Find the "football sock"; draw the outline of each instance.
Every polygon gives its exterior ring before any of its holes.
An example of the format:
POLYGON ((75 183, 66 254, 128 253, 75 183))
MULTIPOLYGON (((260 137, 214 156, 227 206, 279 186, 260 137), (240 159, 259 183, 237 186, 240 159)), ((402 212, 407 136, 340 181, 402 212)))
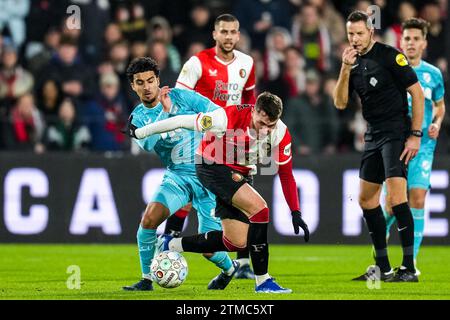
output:
POLYGON ((183 229, 184 223, 186 218, 189 213, 190 212, 185 210, 181 209, 180 209, 172 215, 167 219, 165 227, 164 234, 168 234, 174 237, 178 237, 180 236, 183 229))
POLYGON ((248 234, 248 246, 250 249, 250 254, 255 275, 257 276, 264 275, 268 272, 268 268, 269 252, 268 248, 267 235, 268 223, 250 223, 248 234))
POLYGON ((414 225, 414 259, 417 259, 417 257, 421 243, 423 238, 424 226, 424 209, 411 208, 411 212, 413 217, 414 225))
POLYGON ((248 248, 242 251, 238 251, 236 257, 238 261, 239 261, 241 266, 250 264, 249 263, 249 258, 250 256, 248 248))
POLYGON ((386 237, 386 223, 381 206, 379 206, 373 209, 363 209, 363 216, 366 222, 375 250, 375 255, 376 265, 380 268, 381 272, 389 272, 391 268, 388 257, 386 237))
POLYGON ((207 259, 213 263, 218 267, 223 270, 226 274, 230 275, 234 271, 234 267, 232 261, 226 252, 222 251, 220 252, 215 252, 213 256, 208 258, 207 259))
POLYGON ((150 265, 153 258, 155 248, 156 236, 156 229, 145 229, 140 224, 137 234, 137 241, 139 252, 140 262, 142 274, 143 278, 150 279, 150 265))
POLYGON ((269 274, 267 273, 263 275, 256 275, 255 278, 257 287, 258 286, 261 284, 265 281, 271 278, 269 274))
MULTIPOLYGON (((211 253, 221 251, 229 251, 225 245, 223 241, 223 231, 211 231, 209 232, 181 238, 181 242, 183 251, 189 252, 206 253, 211 253)), ((176 239, 170 240, 169 249, 172 243, 176 243, 176 239)))
POLYGON ((414 223, 413 218, 408 204, 407 202, 394 206, 392 209, 397 220, 397 225, 399 233, 400 241, 402 246, 403 252, 403 259, 402 264, 407 270, 411 272, 415 272, 413 255, 414 251, 414 223))

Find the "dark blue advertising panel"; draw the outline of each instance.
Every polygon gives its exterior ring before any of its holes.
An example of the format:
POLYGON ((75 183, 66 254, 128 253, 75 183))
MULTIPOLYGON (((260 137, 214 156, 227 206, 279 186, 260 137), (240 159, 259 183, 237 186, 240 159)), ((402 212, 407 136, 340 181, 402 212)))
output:
MULTIPOLYGON (((28 242, 127 243, 135 242, 136 232, 142 212, 161 182, 164 170, 156 157, 145 155, 107 156, 103 155, 51 154, 42 155, 1 153, 0 158, 0 242, 28 242)), ((359 181, 358 175, 359 155, 338 156, 298 157, 294 159, 294 173, 298 186, 302 212, 311 230, 311 243, 349 244, 368 243, 369 238, 358 203, 359 181)), ((449 183, 450 157, 438 156, 435 161, 431 178, 431 188, 426 201, 424 244, 449 244, 450 192, 449 183)), ((254 187, 263 195, 270 207, 271 217, 269 240, 273 243, 295 243, 303 241, 294 235, 289 210, 286 204, 278 176, 257 176, 254 187)), ((197 219, 192 211, 185 226, 185 234, 197 233, 197 219)), ((396 231, 391 241, 397 241, 396 231)))

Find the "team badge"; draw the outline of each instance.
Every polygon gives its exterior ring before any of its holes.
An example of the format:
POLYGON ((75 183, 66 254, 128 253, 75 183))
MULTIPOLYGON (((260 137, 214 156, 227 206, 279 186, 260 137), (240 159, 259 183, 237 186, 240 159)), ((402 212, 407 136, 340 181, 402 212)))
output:
POLYGON ((406 58, 403 54, 399 53, 398 55, 397 53, 396 60, 397 64, 401 66, 405 66, 408 65, 408 62, 406 58))
POLYGON ((429 83, 431 81, 431 77, 430 73, 424 73, 423 76, 424 81, 427 83, 429 83))
POLYGON ((291 143, 289 143, 284 149, 284 155, 286 156, 290 156, 291 152, 291 143))
POLYGON ((246 74, 246 73, 245 69, 240 69, 239 74, 241 78, 245 78, 246 74))
POLYGON ((203 116, 200 122, 203 129, 206 130, 210 128, 211 128, 212 124, 212 118, 209 116, 205 116, 207 115, 203 116))
POLYGON ((233 181, 237 182, 241 182, 244 178, 241 174, 236 172, 232 172, 231 176, 233 181))

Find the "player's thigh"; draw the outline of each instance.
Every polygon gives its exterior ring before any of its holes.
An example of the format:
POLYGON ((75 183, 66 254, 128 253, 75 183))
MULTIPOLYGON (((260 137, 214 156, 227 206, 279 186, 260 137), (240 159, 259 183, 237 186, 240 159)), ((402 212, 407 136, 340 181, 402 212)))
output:
POLYGON ((246 247, 247 243, 247 239, 249 224, 241 221, 233 219, 222 219, 223 232, 224 236, 236 246, 241 247, 246 247))
POLYGON ((156 202, 160 203, 165 206, 169 209, 170 214, 174 213, 189 203, 191 197, 190 190, 187 186, 186 180, 172 172, 168 171, 164 176, 161 184, 156 192, 153 197, 151 202, 156 202))
POLYGON ((404 161, 406 159, 400 160, 400 157, 404 149, 405 145, 405 139, 391 139, 385 142, 381 147, 381 152, 384 170, 385 179, 392 178, 398 178, 398 177, 406 179, 407 177, 407 167, 404 161))
POLYGON ((247 215, 247 217, 251 217, 265 208, 267 208, 267 203, 262 197, 250 184, 246 183, 240 187, 238 191, 233 195, 232 202, 233 206, 237 208, 247 215))
POLYGON ((433 152, 419 152, 416 157, 411 160, 408 165, 408 178, 407 182, 409 194, 408 195, 409 203, 411 208, 416 208, 420 209, 424 208, 426 194, 430 187, 430 182, 432 167, 434 156, 433 152))
POLYGON ((198 221, 198 233, 205 233, 209 231, 221 231, 222 229, 220 218, 216 216, 216 198, 214 194, 200 184, 200 182, 194 182, 193 185, 194 188, 192 202, 192 206, 196 209, 197 213, 198 221))
POLYGON ((372 148, 374 149, 366 150, 362 153, 359 175, 360 179, 371 183, 378 184, 382 184, 384 180, 384 170, 382 158, 380 150, 374 147, 372 148))
POLYGON ((144 213, 141 220, 141 223, 144 228, 156 229, 163 221, 167 219, 170 213, 168 208, 164 205, 158 202, 152 202, 148 204, 144 213))
POLYGON ((382 184, 370 182, 362 179, 360 179, 360 189, 359 200, 360 206, 364 209, 373 209, 379 206, 379 202, 382 186, 382 184))

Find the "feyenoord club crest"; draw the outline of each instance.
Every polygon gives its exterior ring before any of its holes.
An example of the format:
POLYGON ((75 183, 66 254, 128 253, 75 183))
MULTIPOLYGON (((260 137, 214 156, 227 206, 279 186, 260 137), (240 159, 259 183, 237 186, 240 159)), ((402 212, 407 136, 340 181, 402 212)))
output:
POLYGON ((239 74, 241 78, 245 78, 246 74, 246 73, 245 69, 240 69, 239 74))
POLYGON ((231 176, 233 180, 233 181, 237 182, 241 182, 244 178, 241 174, 236 172, 232 172, 231 176))

